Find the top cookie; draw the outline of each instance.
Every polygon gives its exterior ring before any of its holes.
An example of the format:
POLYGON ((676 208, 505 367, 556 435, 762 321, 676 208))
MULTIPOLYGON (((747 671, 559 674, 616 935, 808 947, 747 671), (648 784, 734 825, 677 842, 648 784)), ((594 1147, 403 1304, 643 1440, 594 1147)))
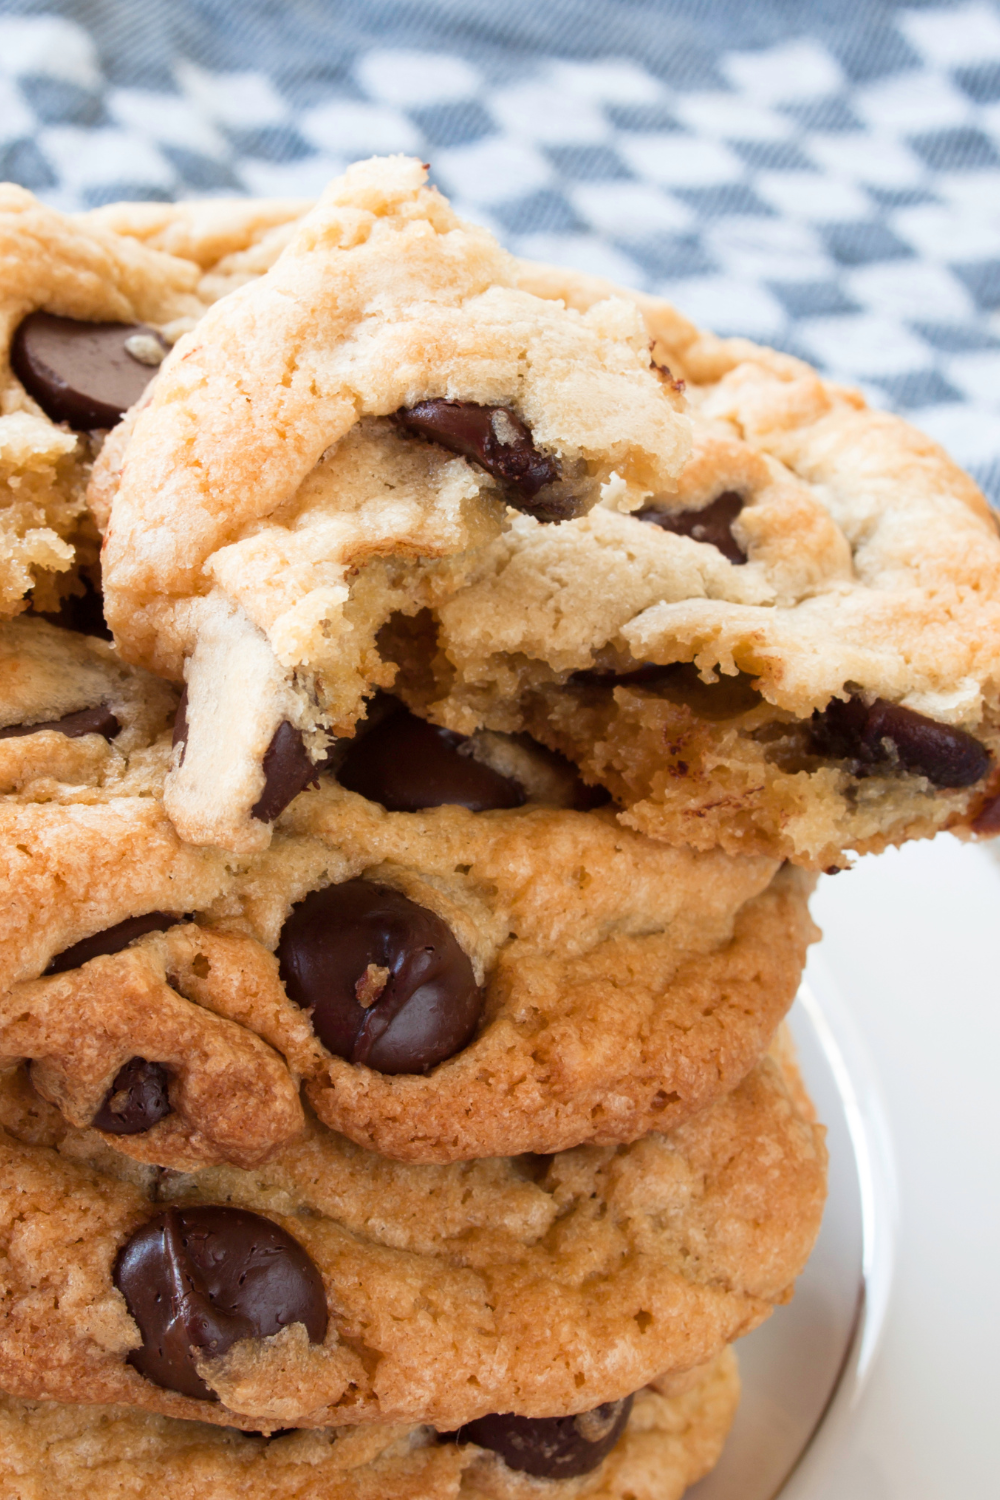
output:
POLYGON ((580 314, 516 288, 516 266, 484 230, 461 223, 415 161, 395 158, 358 164, 330 187, 266 275, 221 300, 167 361, 129 440, 104 549, 108 618, 128 658, 188 684, 186 750, 167 790, 167 805, 184 837, 244 850, 267 843, 267 827, 248 816, 264 786, 263 757, 284 720, 298 731, 313 762, 321 756, 327 731, 351 733, 372 683, 384 679, 373 637, 389 613, 427 599, 421 569, 404 567, 408 560, 458 557, 502 530, 507 503, 549 522, 586 511, 604 491, 632 504, 673 482, 690 442, 675 392, 650 365, 647 334, 633 306, 612 298, 580 314))
MULTIPOLYGON (((979 490, 935 445, 894 416, 869 410, 858 394, 829 384, 801 362, 748 343, 702 335, 665 303, 633 294, 646 317, 655 359, 688 382, 695 447, 675 489, 627 516, 609 503, 549 535, 525 518, 482 552, 466 583, 438 608, 435 685, 401 689, 421 711, 454 729, 527 730, 568 754, 624 805, 626 822, 668 841, 790 858, 816 868, 845 862, 845 850, 871 851, 948 826, 988 825, 1000 740, 1000 537, 979 490)), ((542 267, 523 267, 522 285, 581 309, 610 294, 606 283, 542 267)))

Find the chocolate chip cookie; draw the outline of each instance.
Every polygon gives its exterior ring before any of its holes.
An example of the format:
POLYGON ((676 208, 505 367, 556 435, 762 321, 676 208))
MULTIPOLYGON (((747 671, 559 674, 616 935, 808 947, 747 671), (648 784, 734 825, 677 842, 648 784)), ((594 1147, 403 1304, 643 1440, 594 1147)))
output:
POLYGON ((201 275, 196 287, 199 298, 206 305, 269 270, 291 237, 298 222, 313 205, 313 200, 297 198, 277 199, 244 199, 234 197, 173 202, 128 201, 105 205, 77 216, 78 222, 137 240, 144 246, 195 263, 201 275))
POLYGON ((0 190, 0 254, 4 267, 0 317, 0 616, 18 612, 30 592, 37 609, 54 611, 73 586, 74 570, 96 562, 99 539, 87 513, 85 491, 91 463, 104 434, 143 394, 177 331, 194 323, 205 306, 197 295, 198 269, 190 261, 145 247, 134 240, 46 207, 25 190, 7 183, 0 190))
POLYGON ((175 689, 141 669, 125 667, 110 643, 96 637, 53 625, 32 612, 0 623, 0 794, 40 802, 69 795, 87 797, 89 787, 147 789, 162 781, 177 701, 175 689))
MULTIPOLYGON (((867 409, 860 395, 831 385, 801 362, 749 344, 700 334, 664 303, 634 294, 646 317, 655 362, 687 382, 695 446, 678 484, 625 515, 608 502, 552 533, 523 518, 481 552, 466 584, 434 609, 422 631, 395 632, 395 659, 412 664, 395 685, 414 707, 451 730, 527 730, 573 758, 587 780, 606 786, 624 807, 625 822, 672 842, 785 857, 816 869, 846 863, 847 851, 872 851, 944 828, 987 828, 1000 781, 1000 544, 994 519, 976 487, 936 446, 897 418, 867 409)), ((521 285, 581 310, 600 302, 613 288, 570 272, 523 266, 521 285)))
POLYGON ((433 728, 390 701, 369 735, 346 743, 315 787, 292 801, 267 852, 241 860, 179 843, 154 796, 124 796, 122 784, 63 789, 42 781, 47 801, 0 804, 0 847, 14 892, 0 937, 0 1057, 31 1060, 36 1087, 75 1125, 101 1128, 115 1148, 146 1163, 188 1169, 222 1160, 251 1165, 296 1133, 298 1080, 323 1121, 360 1144, 405 1161, 444 1162, 525 1151, 549 1153, 585 1142, 622 1142, 678 1124, 736 1085, 759 1058, 796 993, 806 946, 816 935, 807 913, 810 878, 770 860, 672 848, 619 826, 612 809, 574 807, 583 789, 567 764, 526 740, 487 734, 465 739, 433 728), (255 1091, 272 1099, 268 1110, 254 1107, 255 1091))
POLYGON ((585 1141, 623 1141, 678 1123, 736 1084, 761 1054, 797 990, 807 943, 816 935, 806 908, 811 881, 762 859, 739 860, 669 848, 620 828, 612 810, 577 811, 530 800, 522 808, 477 812, 452 804, 389 812, 382 800, 409 788, 397 771, 394 785, 352 794, 328 776, 292 804, 273 843, 238 884, 245 928, 280 961, 269 979, 277 1028, 267 1036, 305 1079, 308 1097, 323 1120, 356 1141, 398 1159, 439 1162, 527 1150, 546 1153, 585 1141), (305 1047, 298 1032, 283 1040, 284 1016, 309 1016, 312 1036, 305 1047))
POLYGON ((443 1432, 513 1408, 526 1417, 579 1412, 628 1397, 665 1371, 680 1372, 704 1363, 787 1298, 818 1231, 825 1189, 823 1133, 799 1113, 780 1065, 768 1057, 735 1090, 678 1129, 630 1144, 438 1166, 396 1163, 366 1151, 312 1121, 301 1138, 252 1171, 224 1165, 189 1175, 143 1167, 112 1151, 94 1131, 75 1129, 12 1074, 0 1076, 0 1225, 7 1289, 0 1324, 0 1382, 20 1397, 108 1403, 247 1429, 396 1422, 430 1424, 443 1432))
POLYGON ((99 511, 112 510, 104 556, 108 618, 128 659, 187 684, 186 739, 167 786, 166 804, 184 838, 245 851, 266 846, 269 820, 251 816, 264 787, 263 757, 286 723, 313 764, 321 758, 329 733, 350 734, 372 687, 389 683, 374 638, 389 614, 455 586, 447 566, 500 533, 513 509, 546 525, 589 510, 604 493, 630 505, 671 483, 688 451, 688 430, 675 391, 651 366, 646 334, 633 306, 618 298, 579 314, 515 288, 516 265, 482 229, 463 224, 437 192, 424 187, 425 170, 416 161, 394 158, 358 164, 330 187, 265 275, 220 300, 163 364, 149 407, 137 415, 120 474, 120 455, 108 457, 92 488, 99 511))
POLYGON ((623 1431, 617 1431, 625 1403, 615 1403, 579 1417, 559 1419, 485 1418, 476 1434, 442 1435, 429 1428, 372 1424, 362 1428, 291 1431, 264 1438, 117 1407, 81 1406, 0 1398, 0 1480, 15 1486, 18 1500, 40 1500, 57 1486, 67 1500, 102 1500, 110 1491, 123 1500, 138 1500, 152 1491, 177 1500, 242 1500, 249 1492, 258 1500, 298 1500, 306 1491, 313 1500, 421 1500, 535 1500, 541 1488, 555 1500, 674 1500, 714 1465, 737 1404, 739 1385, 734 1356, 727 1349, 706 1367, 647 1386, 629 1402, 623 1431))

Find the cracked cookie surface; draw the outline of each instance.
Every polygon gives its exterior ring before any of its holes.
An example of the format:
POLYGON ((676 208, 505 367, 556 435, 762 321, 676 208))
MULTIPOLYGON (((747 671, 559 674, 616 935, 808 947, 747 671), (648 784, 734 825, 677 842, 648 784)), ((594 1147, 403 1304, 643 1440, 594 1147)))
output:
POLYGON ((426 1072, 386 1073, 332 1054, 315 1035, 302 1038, 302 1012, 284 996, 274 968, 268 981, 263 953, 261 987, 275 994, 275 1024, 267 1036, 304 1078, 311 1103, 325 1121, 360 1143, 402 1160, 445 1161, 523 1151, 549 1152, 585 1141, 631 1141, 650 1129, 668 1129, 733 1086, 762 1053, 797 991, 806 945, 816 935, 805 906, 811 883, 793 870, 777 872, 773 862, 670 849, 617 827, 612 811, 580 812, 530 803, 520 809, 476 814, 455 806, 395 814, 323 778, 320 789, 296 799, 271 847, 236 885, 240 925, 265 948, 279 947, 290 908, 318 887, 361 879, 399 891, 444 920, 469 956, 484 992, 482 1018, 470 1042, 426 1072))
MULTIPOLYGON (((0 853, 12 893, 0 933, 0 1053, 10 1062, 34 1058, 37 1087, 77 1126, 95 1119, 119 1072, 137 1058, 167 1071, 170 1110, 109 1144, 139 1160, 180 1169, 226 1160, 249 1165, 295 1134, 298 1080, 321 1119, 356 1142, 401 1160, 436 1162, 564 1149, 586 1141, 622 1142, 677 1125, 735 1086, 760 1057, 796 993, 807 944, 817 935, 808 915, 809 877, 766 858, 742 859, 669 847, 618 825, 612 809, 579 811, 558 802, 573 795, 574 778, 522 744, 498 735, 480 737, 496 763, 518 772, 525 805, 478 813, 456 805, 394 813, 325 775, 284 812, 269 850, 245 859, 180 843, 154 795, 126 795, 127 783, 82 788, 42 780, 0 806, 0 853), (356 1030, 367 1013, 378 1023, 390 963, 404 985, 409 949, 429 923, 467 971, 471 1008, 464 1030, 439 1046, 440 1022, 420 1022, 434 1050, 369 1064, 313 1013, 316 998, 289 986, 295 914, 354 890, 352 914, 319 918, 334 947, 320 950, 322 973, 343 964, 346 999, 323 995, 356 1030), (392 913, 375 916, 370 938, 352 936, 365 891, 377 907, 388 896, 419 925, 399 938, 392 913), (274 1109, 254 1111, 253 1088, 268 1090, 274 1109)), ((423 1001, 400 990, 403 1024, 423 1001)))
POLYGON ((515 288, 515 265, 484 230, 462 224, 412 161, 395 158, 353 166, 301 221, 267 275, 222 300, 166 361, 148 407, 136 416, 120 481, 98 478, 94 492, 114 500, 104 553, 109 620, 129 658, 188 684, 190 740, 167 791, 168 808, 186 837, 246 849, 267 844, 267 826, 247 817, 261 791, 263 755, 282 721, 295 726, 316 761, 327 730, 350 733, 372 683, 387 683, 372 647, 374 630, 405 599, 427 601, 420 560, 459 558, 505 525, 505 502, 570 514, 590 507, 608 486, 632 502, 672 481, 687 451, 687 422, 649 362, 645 330, 629 303, 611 300, 579 316, 515 288), (230 763, 220 769, 203 741, 206 723, 226 725, 230 763), (467 427, 477 412, 489 418, 481 434, 454 430, 456 413, 467 427))
POLYGON ((88 1407, 0 1398, 0 1479, 10 1500, 43 1500, 56 1485, 67 1500, 102 1500, 110 1492, 121 1500, 139 1500, 149 1492, 169 1494, 171 1500, 242 1500, 251 1491, 256 1500, 447 1500, 536 1500, 543 1494, 557 1500, 674 1500, 714 1466, 737 1405, 739 1384, 734 1356, 728 1349, 708 1366, 687 1376, 665 1380, 638 1393, 625 1432, 598 1470, 579 1479, 538 1480, 512 1470, 499 1457, 473 1444, 440 1444, 431 1428, 384 1427, 299 1431, 267 1440, 118 1407, 88 1407))
POLYGON ((302 1140, 251 1171, 222 1166, 193 1174, 158 1173, 115 1156, 91 1131, 75 1131, 39 1100, 29 1110, 6 1076, 0 1097, 6 1129, 0 1180, 7 1292, 0 1329, 0 1379, 7 1390, 24 1397, 116 1404, 244 1428, 426 1422, 447 1431, 495 1410, 551 1417, 623 1398, 666 1371, 681 1372, 704 1363, 786 1300, 818 1231, 825 1191, 823 1132, 799 1114, 780 1066, 769 1057, 728 1097, 668 1135, 652 1134, 628 1147, 584 1147, 545 1158, 506 1158, 441 1167, 394 1163, 362 1150, 315 1123, 302 1140), (269 1339, 247 1339, 197 1368, 220 1401, 199 1401, 155 1386, 125 1362, 140 1337, 111 1276, 118 1252, 141 1225, 169 1204, 227 1204, 268 1217, 298 1241, 323 1276, 330 1316, 325 1342, 311 1345, 298 1323, 269 1339))
MULTIPOLYGON (((871 851, 940 829, 974 825, 996 794, 1000 731, 1000 545, 994 520, 974 484, 935 445, 897 418, 867 409, 858 394, 831 385, 801 362, 748 343, 700 334, 666 303, 626 293, 644 311, 655 359, 686 380, 694 425, 694 451, 676 490, 630 516, 605 505, 547 535, 525 517, 481 553, 476 570, 435 612, 435 683, 419 690, 395 686, 419 711, 454 729, 525 729, 574 758, 587 778, 610 788, 634 826, 674 842, 777 855, 817 868, 844 863, 844 850, 871 851), (874 715, 872 729, 830 734, 844 704, 848 716, 874 715)), ((609 284, 552 268, 524 266, 521 285, 582 310, 611 293, 609 284)))

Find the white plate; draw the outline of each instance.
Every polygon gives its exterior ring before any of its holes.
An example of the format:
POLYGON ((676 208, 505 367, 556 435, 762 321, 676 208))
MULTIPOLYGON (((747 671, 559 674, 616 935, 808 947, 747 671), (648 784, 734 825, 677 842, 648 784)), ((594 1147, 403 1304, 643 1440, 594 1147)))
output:
POLYGON ((687 1494, 693 1500, 809 1500, 828 1467, 870 1367, 884 1319, 892 1271, 895 1209, 894 1178, 884 1116, 869 1064, 844 1007, 821 966, 813 962, 790 1017, 805 1081, 827 1130, 830 1155, 829 1198, 817 1247, 797 1285, 794 1299, 737 1346, 744 1392, 736 1421, 717 1469, 687 1494))

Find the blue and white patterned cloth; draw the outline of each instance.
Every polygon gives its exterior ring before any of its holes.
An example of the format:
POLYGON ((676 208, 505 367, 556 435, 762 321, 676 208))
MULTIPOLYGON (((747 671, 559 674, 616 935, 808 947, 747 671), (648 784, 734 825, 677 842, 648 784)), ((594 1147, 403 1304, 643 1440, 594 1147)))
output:
POLYGON ((1000 8, 986 0, 902 6, 887 0, 756 0, 393 0, 0 0, 0 174, 71 210, 123 198, 311 194, 352 158, 397 150, 420 154, 462 212, 491 226, 518 253, 570 264, 670 296, 686 313, 721 332, 740 332, 802 355, 838 378, 861 384, 873 402, 902 411, 938 439, 1000 500, 1000 8))

